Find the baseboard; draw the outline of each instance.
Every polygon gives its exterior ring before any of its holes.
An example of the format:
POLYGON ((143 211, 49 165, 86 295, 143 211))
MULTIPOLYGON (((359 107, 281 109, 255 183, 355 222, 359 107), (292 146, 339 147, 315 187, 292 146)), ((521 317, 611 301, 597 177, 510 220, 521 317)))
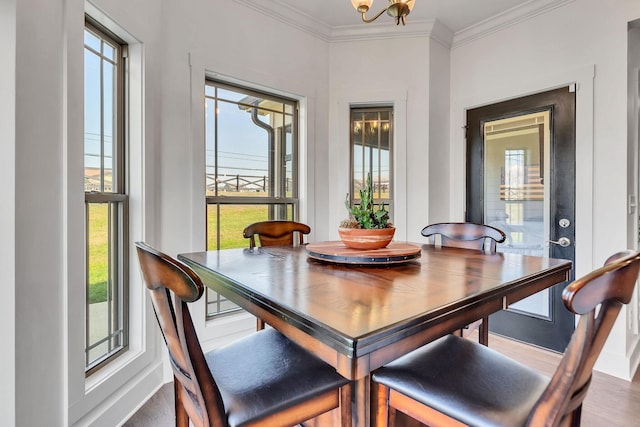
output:
POLYGON ((635 357, 627 357, 627 356, 615 353, 608 353, 603 350, 594 367, 594 370, 622 379, 629 381, 633 378, 634 371, 638 364, 638 354, 636 353, 635 357))
POLYGON ((639 339, 636 339, 634 347, 632 351, 631 350, 631 355, 629 359, 630 361, 630 378, 633 379, 640 365, 640 337, 636 336, 639 339))
POLYGON ((143 399, 139 401, 135 407, 117 424, 118 427, 125 423, 128 420, 144 406, 147 402, 150 399, 163 387, 165 383, 161 382, 148 392, 147 394, 143 399))
POLYGON ((120 426, 125 422, 164 384, 163 365, 161 360, 143 371, 127 382, 126 386, 121 388, 83 417, 74 424, 74 426, 101 427, 107 427, 120 426))

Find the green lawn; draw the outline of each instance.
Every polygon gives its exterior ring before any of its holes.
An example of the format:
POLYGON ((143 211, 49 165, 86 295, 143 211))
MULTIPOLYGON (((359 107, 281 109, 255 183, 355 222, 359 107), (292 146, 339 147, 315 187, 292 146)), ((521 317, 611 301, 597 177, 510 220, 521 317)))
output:
MULTIPOLYGON (((221 207, 220 242, 220 249, 226 249, 248 247, 248 240, 243 237, 242 231, 248 225, 255 222, 269 219, 267 207, 255 205, 244 205, 236 206, 224 205, 221 207)), ((216 206, 210 206, 207 216, 207 249, 217 249, 217 219, 215 213, 216 206)))
POLYGON ((108 265, 108 204, 89 204, 89 217, 91 226, 89 232, 89 303, 94 303, 106 301, 107 297, 108 265))

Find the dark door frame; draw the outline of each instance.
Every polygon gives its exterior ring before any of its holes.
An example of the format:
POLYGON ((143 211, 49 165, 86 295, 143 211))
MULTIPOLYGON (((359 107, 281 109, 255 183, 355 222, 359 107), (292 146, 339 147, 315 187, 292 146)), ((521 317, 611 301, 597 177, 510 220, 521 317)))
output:
MULTIPOLYGON (((576 101, 575 92, 568 87, 561 88, 468 110, 467 115, 467 128, 466 221, 484 223, 484 144, 483 129, 486 122, 547 110, 551 112, 550 126, 551 136, 550 168, 551 174, 550 211, 550 226, 549 235, 553 241, 564 235, 571 239, 572 245, 567 248, 551 244, 550 257, 575 260, 575 178, 576 122, 575 117, 576 101), (558 230, 558 223, 561 218, 571 218, 571 224, 567 229, 558 230)), ((504 310, 492 316, 489 325, 492 332, 507 336, 558 351, 563 351, 574 329, 575 321, 574 316, 564 308, 561 299, 561 293, 566 283, 555 285, 550 294, 550 301, 552 316, 551 320, 542 320, 532 317, 523 323, 524 315, 504 310)))

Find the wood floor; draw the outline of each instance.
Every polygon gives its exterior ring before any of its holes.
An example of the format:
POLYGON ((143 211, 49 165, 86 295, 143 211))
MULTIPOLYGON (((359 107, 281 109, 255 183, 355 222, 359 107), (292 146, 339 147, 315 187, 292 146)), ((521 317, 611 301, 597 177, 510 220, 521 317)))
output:
POLYGON ((130 419, 123 424, 123 427, 175 427, 174 394, 173 387, 173 383, 169 383, 163 385, 130 419))
MULTIPOLYGON (((640 369, 631 383, 596 371, 583 406, 582 427, 616 426, 622 427, 640 425, 640 369)), ((489 343, 490 347, 504 354, 549 376, 553 373, 561 355, 497 336, 490 335, 489 343)), ((125 427, 165 427, 174 426, 173 389, 172 384, 165 384, 145 405, 124 424, 125 427)))
MULTIPOLYGON (((594 372, 592 382, 583 404, 582 421, 582 427, 597 427, 610 426, 623 427, 640 425, 640 369, 636 374, 632 383, 600 372, 594 372)), ((489 346, 513 359, 541 372, 548 376, 552 375, 561 357, 559 354, 501 337, 490 335, 489 346)))

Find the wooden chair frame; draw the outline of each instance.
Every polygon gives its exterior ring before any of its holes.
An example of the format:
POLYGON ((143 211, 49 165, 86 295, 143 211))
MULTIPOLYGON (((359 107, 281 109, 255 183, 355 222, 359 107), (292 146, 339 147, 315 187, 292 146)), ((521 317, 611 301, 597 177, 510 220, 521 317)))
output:
POLYGON ((444 246, 464 248, 482 250, 489 253, 496 253, 496 243, 503 243, 506 239, 506 235, 503 231, 489 225, 466 222, 447 222, 445 223, 437 223, 426 226, 421 232, 422 235, 430 238, 430 244, 437 244, 436 235, 441 238, 440 244, 444 246))
MULTIPOLYGON (((495 253, 497 244, 506 241, 506 234, 502 231, 494 227, 487 225, 468 222, 446 222, 432 224, 423 228, 421 234, 429 239, 429 244, 470 249, 481 250, 487 253, 495 253)), ((488 336, 489 332, 488 321, 488 317, 484 317, 460 330, 456 332, 459 336, 467 336, 477 329, 479 334, 478 341, 484 345, 488 345, 488 336)))
POLYGON ((256 235, 260 246, 283 246, 287 245, 294 246, 294 235, 298 234, 297 244, 300 245, 304 243, 304 235, 309 234, 311 230, 309 226, 305 224, 293 221, 288 221, 275 220, 269 221, 256 222, 244 228, 243 233, 244 237, 250 239, 250 248, 256 247, 256 235))
MULTIPOLYGON (((226 408, 224 398, 211 372, 208 360, 210 356, 203 353, 186 303, 197 301, 204 293, 204 286, 197 274, 187 266, 141 242, 136 242, 136 246, 142 272, 168 350, 174 378, 176 426, 189 427, 190 420, 196 427, 215 426, 228 426, 230 412, 248 410, 244 408, 226 408)), ((269 410, 266 416, 249 425, 291 426, 338 409, 342 425, 350 426, 352 422, 351 401, 352 388, 350 382, 342 378, 330 367, 318 361, 304 350, 294 346, 296 353, 291 355, 291 360, 312 360, 322 368, 322 373, 316 368, 315 375, 310 379, 306 371, 294 373, 288 373, 285 379, 306 377, 307 383, 318 384, 318 374, 328 378, 323 385, 323 391, 300 401, 295 395, 295 401, 283 409, 269 410)), ((254 333, 275 335, 280 333, 273 330, 254 333)), ((260 349, 256 348, 256 366, 260 358, 260 349)), ((242 365, 235 370, 242 375, 242 365)), ((282 365, 288 368, 290 362, 284 361, 282 365)), ((283 361, 288 355, 282 354, 283 361)))
MULTIPOLYGON (((568 310, 579 316, 579 321, 561 361, 552 377, 529 409, 525 426, 579 426, 582 404, 591 381, 593 367, 623 305, 630 302, 640 269, 640 252, 622 251, 610 257, 602 267, 569 284, 563 291, 563 301, 568 310)), ((374 372, 372 388, 372 402, 374 425, 378 427, 393 425, 395 413, 397 409, 428 426, 457 426, 466 425, 462 420, 423 404, 417 400, 376 381, 374 372)), ((484 360, 497 352, 486 348, 476 352, 483 354, 484 360)), ((411 371, 400 362, 392 369, 399 369, 409 376, 411 371)), ((417 359, 413 363, 425 366, 429 361, 417 359)), ((421 385, 413 388, 428 392, 429 386, 421 385)), ((477 363, 477 372, 484 372, 482 364, 477 363)), ((535 371, 520 366, 520 371, 535 371)), ((479 345, 468 341, 467 347, 479 345)), ((449 337, 454 342, 461 338, 449 337)), ((459 411, 459 402, 454 411, 459 411)), ((464 383, 457 386, 464 389, 464 383)), ((476 359, 472 357, 470 364, 476 359)))
MULTIPOLYGON (((256 236, 260 246, 294 246, 294 242, 298 245, 304 244, 304 235, 309 234, 311 230, 309 226, 305 224, 293 221, 277 220, 270 220, 253 223, 243 229, 243 236, 249 239, 250 248, 256 247, 256 236), (298 237, 297 240, 294 238, 297 233, 298 237)), ((265 326, 264 319, 256 318, 256 330, 262 330, 265 326)))

